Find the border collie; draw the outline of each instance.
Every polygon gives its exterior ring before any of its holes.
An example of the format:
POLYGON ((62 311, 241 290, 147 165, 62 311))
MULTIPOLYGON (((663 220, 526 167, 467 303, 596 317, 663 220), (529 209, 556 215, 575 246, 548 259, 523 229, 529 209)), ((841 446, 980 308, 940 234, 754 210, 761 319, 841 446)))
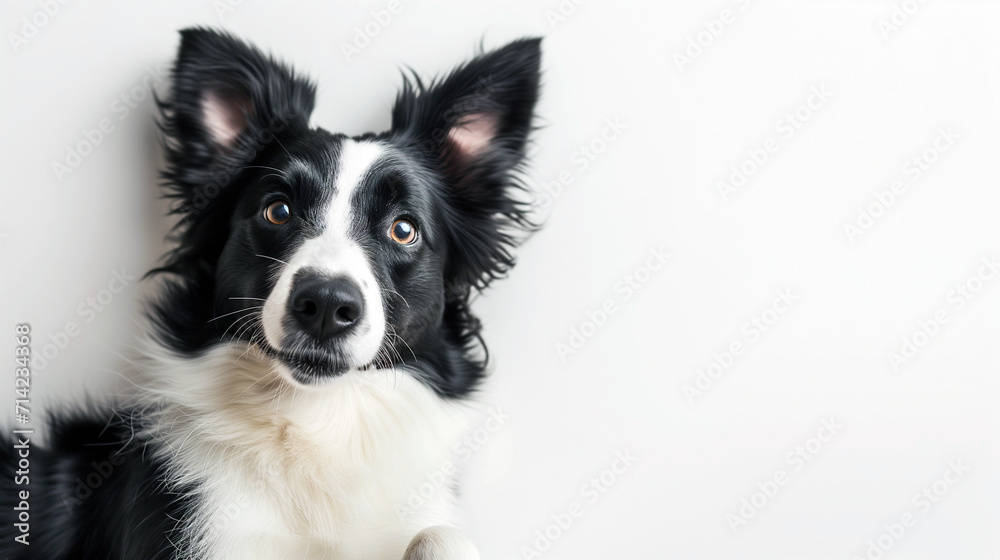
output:
POLYGON ((468 299, 513 266, 512 249, 532 225, 520 177, 539 87, 540 39, 522 39, 477 57, 431 83, 407 77, 396 98, 389 131, 352 137, 309 126, 315 86, 285 65, 230 35, 206 29, 183 30, 169 97, 159 100, 166 155, 165 182, 179 220, 172 237, 177 245, 154 271, 157 293, 148 306, 148 327, 134 361, 137 393, 109 408, 60 413, 50 420, 46 448, 32 447, 29 486, 15 486, 15 441, 3 448, 1 555, 11 558, 150 560, 408 559, 467 560, 480 557, 468 538, 453 527, 454 483, 416 508, 407 508, 407 497, 433 472, 442 472, 463 429, 466 403, 484 374, 486 353, 468 299), (30 545, 15 542, 17 495, 30 490, 30 545))

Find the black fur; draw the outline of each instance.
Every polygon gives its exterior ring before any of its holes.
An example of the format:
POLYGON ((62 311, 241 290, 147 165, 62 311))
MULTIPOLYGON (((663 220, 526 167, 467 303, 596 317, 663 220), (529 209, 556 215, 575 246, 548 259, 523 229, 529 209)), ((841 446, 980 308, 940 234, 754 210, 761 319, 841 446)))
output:
MULTIPOLYGON (((386 318, 395 336, 385 338, 377 366, 402 365, 422 372, 420 378, 446 399, 468 395, 484 375, 485 363, 479 323, 469 309, 469 297, 511 269, 518 232, 531 229, 517 176, 523 161, 539 87, 540 40, 527 38, 480 56, 430 84, 407 78, 395 102, 390 131, 356 137, 386 142, 394 151, 368 174, 354 201, 364 218, 352 225, 352 236, 365 248, 383 292, 386 318), (458 151, 447 133, 473 116, 486 114, 496 122, 496 134, 485 149, 470 156, 458 151), (420 242, 406 249, 385 245, 385 223, 402 214, 419 224, 420 242)), ((315 87, 280 63, 227 34, 204 29, 183 30, 170 96, 159 100, 168 166, 163 176, 179 221, 171 236, 178 246, 151 272, 164 282, 149 312, 160 343, 189 357, 235 339, 262 345, 259 311, 244 322, 216 318, 252 308, 253 301, 232 298, 266 298, 273 287, 276 269, 307 239, 319 233, 310 209, 332 196, 329 180, 337 171, 337 156, 347 137, 309 126, 315 87), (207 94, 238 108, 242 131, 230 145, 214 141, 201 108, 207 94), (277 196, 292 200, 299 213, 285 227, 272 227, 260 219, 261 205, 277 196), (293 157, 309 166, 291 166, 293 157)), ((133 430, 133 412, 65 414, 50 423, 48 449, 31 448, 31 546, 13 543, 14 470, 13 441, 5 445, 2 457, 3 524, 0 528, 0 554, 10 558, 173 559, 188 506, 183 489, 164 487, 164 466, 153 459, 157 442, 139 440, 133 430), (101 484, 84 499, 73 499, 79 483, 97 471, 101 484), (114 467, 104 476, 103 463, 114 467)), ((311 349, 323 358, 313 372, 304 367, 303 380, 340 372, 336 346, 311 349)))
POLYGON ((133 436, 132 418, 115 413, 102 420, 100 413, 93 411, 53 418, 45 429, 49 439, 44 449, 29 435, 29 464, 26 485, 14 484, 18 468, 13 446, 23 442, 17 439, 4 442, 3 459, 0 465, 0 487, 3 497, 0 531, 0 554, 11 560, 32 559, 58 560, 65 559, 164 560, 176 558, 172 543, 178 540, 176 520, 184 519, 188 505, 184 492, 167 492, 163 486, 163 465, 153 459, 151 449, 133 436), (22 533, 15 525, 19 513, 13 509, 20 501, 20 491, 28 490, 29 517, 28 546, 14 541, 22 533))

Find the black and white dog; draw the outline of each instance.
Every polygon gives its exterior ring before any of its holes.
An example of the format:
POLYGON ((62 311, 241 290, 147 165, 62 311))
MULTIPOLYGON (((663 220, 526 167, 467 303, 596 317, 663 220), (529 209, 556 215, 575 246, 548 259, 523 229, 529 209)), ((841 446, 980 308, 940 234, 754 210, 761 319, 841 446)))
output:
POLYGON ((395 102, 390 131, 351 137, 309 127, 315 87, 282 64, 229 35, 203 29, 183 30, 170 97, 160 102, 168 165, 165 175, 180 220, 175 231, 177 244, 154 274, 158 290, 134 366, 139 380, 136 398, 113 409, 55 415, 48 429, 49 443, 31 450, 29 546, 15 542, 17 493, 13 441, 4 446, 0 484, 4 496, 0 553, 7 558, 153 560, 419 559, 466 560, 479 557, 469 539, 452 527, 454 497, 450 489, 401 514, 409 493, 446 464, 463 430, 464 404, 484 374, 485 349, 468 298, 512 267, 511 248, 531 224, 519 179, 539 88, 540 40, 526 38, 477 57, 432 83, 407 78, 395 102))

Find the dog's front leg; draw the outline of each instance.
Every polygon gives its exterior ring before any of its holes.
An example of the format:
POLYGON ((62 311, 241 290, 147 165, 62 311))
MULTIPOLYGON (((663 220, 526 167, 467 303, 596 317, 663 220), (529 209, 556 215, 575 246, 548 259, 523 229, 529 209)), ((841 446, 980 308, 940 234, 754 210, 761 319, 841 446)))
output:
POLYGON ((460 530, 443 525, 426 528, 413 537, 408 546, 402 560, 480 560, 480 556, 475 546, 469 538, 460 530))

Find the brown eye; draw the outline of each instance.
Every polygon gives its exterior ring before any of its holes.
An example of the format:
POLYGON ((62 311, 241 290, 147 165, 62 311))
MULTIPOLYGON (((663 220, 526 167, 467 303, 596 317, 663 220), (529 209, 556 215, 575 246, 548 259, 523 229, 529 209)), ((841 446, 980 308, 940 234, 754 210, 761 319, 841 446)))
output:
POLYGON ((271 203, 267 206, 264 212, 264 217, 271 223, 277 225, 283 224, 289 221, 290 217, 290 208, 287 202, 279 200, 271 203))
POLYGON ((402 219, 397 219, 392 225, 389 231, 389 236, 396 242, 405 245, 412 244, 416 239, 416 228, 414 224, 408 220, 402 219))

